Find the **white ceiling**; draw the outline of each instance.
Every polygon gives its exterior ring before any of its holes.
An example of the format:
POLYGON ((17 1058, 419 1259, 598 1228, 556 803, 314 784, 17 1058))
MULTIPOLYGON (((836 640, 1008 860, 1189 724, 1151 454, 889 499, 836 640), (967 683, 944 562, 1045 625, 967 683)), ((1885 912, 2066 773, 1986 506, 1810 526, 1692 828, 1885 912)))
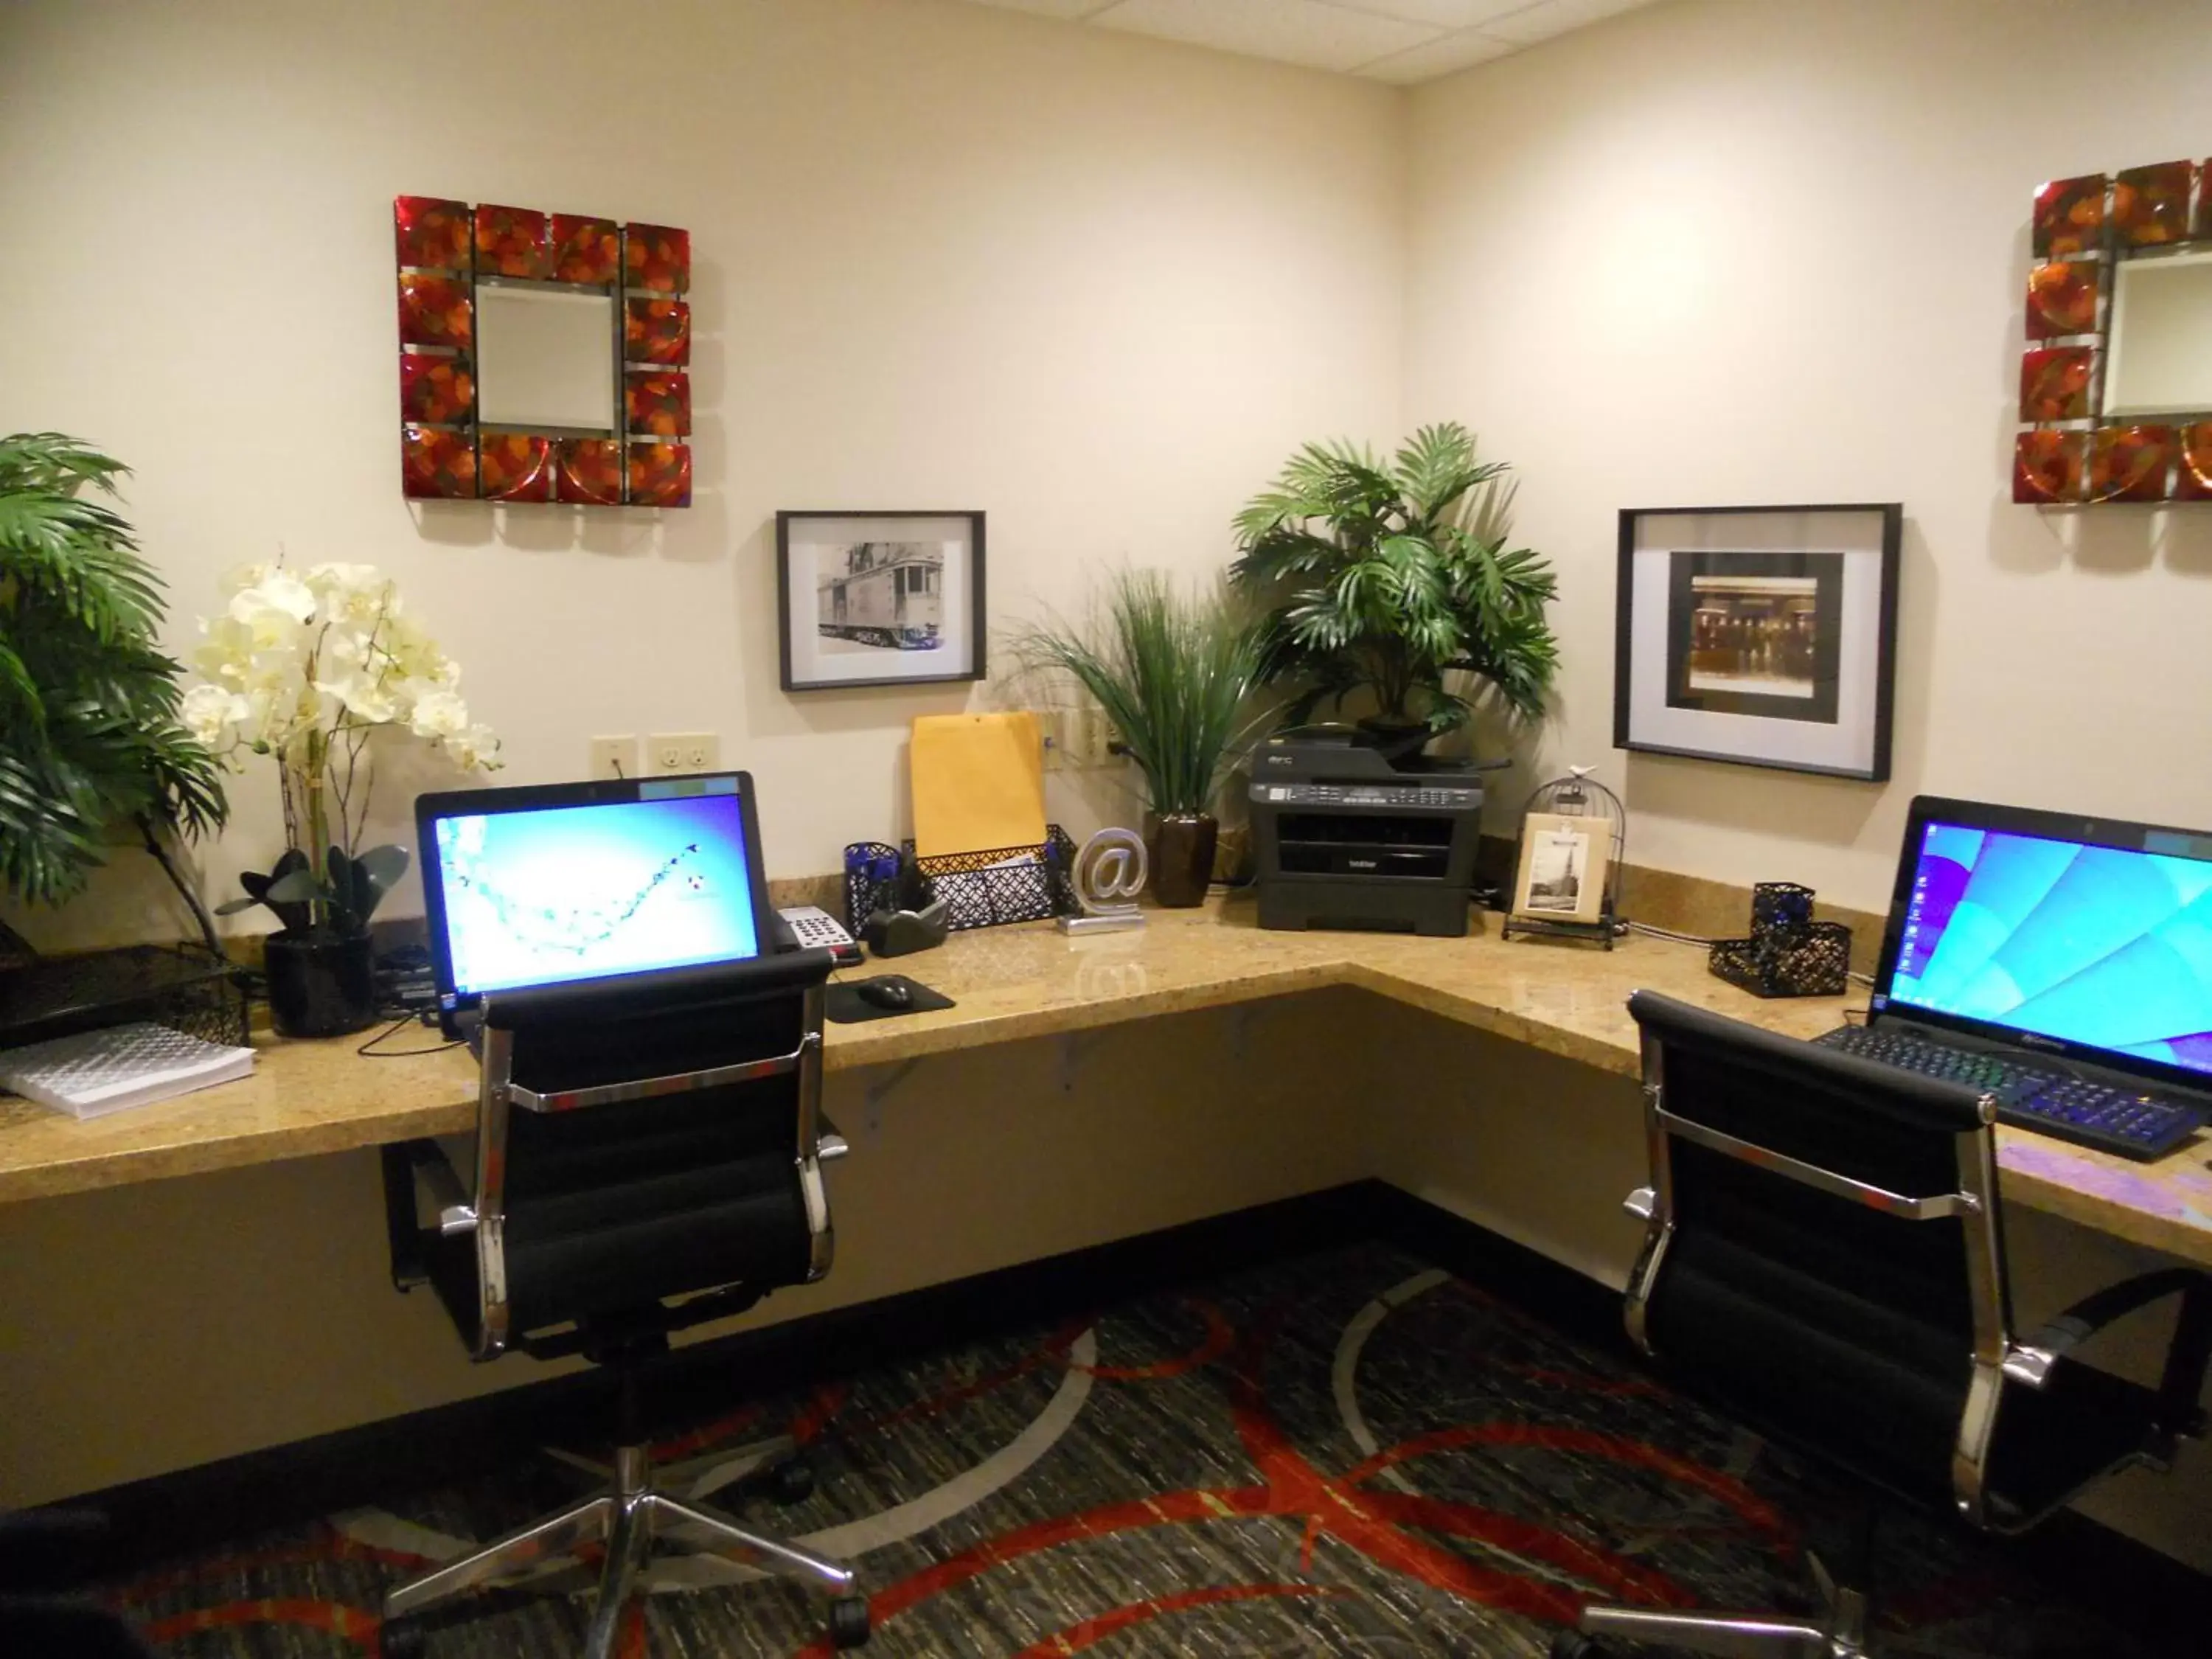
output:
POLYGON ((1642 5, 1653 0, 973 0, 977 3, 1401 84, 1411 84, 1452 73, 1642 5))

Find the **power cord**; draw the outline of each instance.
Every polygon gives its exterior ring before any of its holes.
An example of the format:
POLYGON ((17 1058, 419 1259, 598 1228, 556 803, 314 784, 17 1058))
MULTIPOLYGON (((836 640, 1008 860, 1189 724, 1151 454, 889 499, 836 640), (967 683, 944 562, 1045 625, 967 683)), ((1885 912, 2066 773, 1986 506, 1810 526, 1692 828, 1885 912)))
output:
POLYGON ((391 1049, 380 1046, 397 1036, 402 1029, 412 1024, 432 1024, 429 1015, 410 1012, 401 1016, 357 1047, 356 1054, 370 1058, 402 1058, 441 1053, 464 1045, 465 1039, 442 1042, 434 1046, 400 1049, 391 1049))

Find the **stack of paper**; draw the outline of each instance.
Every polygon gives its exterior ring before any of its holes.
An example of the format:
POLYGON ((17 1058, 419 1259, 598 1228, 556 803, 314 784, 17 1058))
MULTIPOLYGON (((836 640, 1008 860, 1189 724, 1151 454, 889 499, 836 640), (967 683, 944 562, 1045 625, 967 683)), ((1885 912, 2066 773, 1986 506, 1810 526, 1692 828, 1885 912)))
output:
POLYGON ((253 1049, 213 1044, 158 1024, 136 1022, 0 1052, 0 1086, 82 1119, 150 1103, 240 1078, 252 1072, 253 1049))

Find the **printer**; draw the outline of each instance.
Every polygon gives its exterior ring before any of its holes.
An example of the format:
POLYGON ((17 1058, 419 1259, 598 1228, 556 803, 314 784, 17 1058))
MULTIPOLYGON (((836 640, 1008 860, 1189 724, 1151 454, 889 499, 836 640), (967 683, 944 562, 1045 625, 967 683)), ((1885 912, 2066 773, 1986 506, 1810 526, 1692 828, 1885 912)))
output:
POLYGON ((1253 755, 1249 793, 1261 927, 1285 930, 1332 927, 1454 937, 1466 934, 1485 789, 1476 764, 1413 755, 1398 758, 1361 738, 1352 727, 1298 728, 1267 738, 1253 755))

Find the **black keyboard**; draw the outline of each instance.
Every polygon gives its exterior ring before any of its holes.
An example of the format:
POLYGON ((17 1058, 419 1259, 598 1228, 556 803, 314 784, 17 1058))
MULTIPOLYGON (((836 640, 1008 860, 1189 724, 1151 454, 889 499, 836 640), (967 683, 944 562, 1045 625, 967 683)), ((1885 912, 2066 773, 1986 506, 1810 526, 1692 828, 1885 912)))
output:
POLYGON ((1842 1052, 1978 1089, 1997 1098, 1999 1121, 2140 1161, 2156 1160, 2185 1140, 2206 1121, 2200 1109, 2178 1102, 2070 1075, 2001 1055, 1954 1048, 1893 1031, 1869 1027, 1844 1027, 1825 1034, 1815 1042, 1842 1052))

